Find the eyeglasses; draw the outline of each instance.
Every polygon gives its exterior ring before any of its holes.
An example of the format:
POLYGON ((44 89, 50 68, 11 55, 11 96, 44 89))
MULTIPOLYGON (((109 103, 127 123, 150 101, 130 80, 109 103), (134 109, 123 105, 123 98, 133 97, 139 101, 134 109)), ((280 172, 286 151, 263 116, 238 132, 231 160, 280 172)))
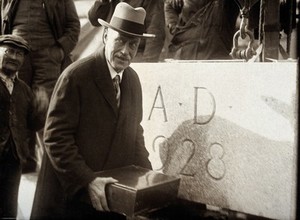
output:
POLYGON ((7 55, 11 56, 16 55, 17 58, 23 58, 25 55, 24 51, 16 49, 10 48, 5 48, 4 53, 7 55))

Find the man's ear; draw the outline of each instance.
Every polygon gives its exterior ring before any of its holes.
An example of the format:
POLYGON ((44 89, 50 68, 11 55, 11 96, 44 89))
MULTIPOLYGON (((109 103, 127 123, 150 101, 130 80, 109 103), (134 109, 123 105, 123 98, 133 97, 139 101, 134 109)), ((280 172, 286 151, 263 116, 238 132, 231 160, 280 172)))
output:
POLYGON ((105 28, 103 32, 103 36, 102 39, 104 46, 106 44, 107 40, 107 38, 108 28, 105 28))

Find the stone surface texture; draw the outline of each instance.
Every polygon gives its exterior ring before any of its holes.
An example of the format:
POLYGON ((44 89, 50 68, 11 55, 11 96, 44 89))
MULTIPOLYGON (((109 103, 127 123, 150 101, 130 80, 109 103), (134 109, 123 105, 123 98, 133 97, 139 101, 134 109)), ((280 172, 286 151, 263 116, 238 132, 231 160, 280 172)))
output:
POLYGON ((297 124, 297 100, 296 87, 297 77, 296 72, 297 66, 295 62, 270 63, 216 62, 173 62, 153 64, 132 64, 133 68, 137 71, 141 80, 144 95, 143 99, 144 113, 143 123, 146 146, 150 154, 150 159, 155 170, 171 175, 175 175, 181 178, 181 183, 178 196, 189 201, 197 202, 264 217, 279 219, 291 219, 295 217, 296 204, 297 124))

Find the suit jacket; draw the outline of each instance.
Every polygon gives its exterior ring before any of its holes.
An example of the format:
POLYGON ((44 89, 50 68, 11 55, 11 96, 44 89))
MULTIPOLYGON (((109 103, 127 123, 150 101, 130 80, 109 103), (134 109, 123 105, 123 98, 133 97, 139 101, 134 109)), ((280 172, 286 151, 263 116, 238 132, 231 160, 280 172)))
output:
POLYGON ((21 162, 25 162, 29 155, 29 151, 28 147, 29 137, 30 131, 37 130, 42 128, 44 121, 42 115, 37 113, 33 95, 29 87, 22 81, 16 78, 14 85, 13 94, 12 92, 11 96, 1 79, 0 82, 0 156, 3 151, 6 144, 10 136, 11 136, 14 142, 16 149, 17 154, 21 162))
POLYGON ((98 52, 72 64, 62 73, 54 89, 48 112, 45 128, 44 139, 47 156, 44 160, 37 185, 36 197, 34 203, 32 218, 47 217, 47 213, 53 217, 53 210, 59 210, 63 212, 63 208, 69 199, 76 199, 79 193, 85 192, 85 188, 95 177, 95 172, 107 169, 116 168, 132 164, 138 165, 147 168, 152 168, 148 158, 148 153, 144 145, 143 129, 140 124, 142 119, 142 93, 139 79, 135 71, 129 67, 124 71, 121 86, 121 103, 118 111, 112 81, 104 55, 104 48, 98 52), (61 203, 58 208, 58 200, 61 203))
MULTIPOLYGON (((70 59, 69 55, 76 45, 77 44, 80 31, 80 23, 74 2, 73 0, 43 0, 49 24, 51 28, 56 41, 59 45, 64 51, 65 55, 65 62, 67 62, 64 67, 70 63, 70 59)), ((1 0, 1 34, 12 34, 12 27, 14 18, 17 11, 18 5, 21 0, 1 0)))

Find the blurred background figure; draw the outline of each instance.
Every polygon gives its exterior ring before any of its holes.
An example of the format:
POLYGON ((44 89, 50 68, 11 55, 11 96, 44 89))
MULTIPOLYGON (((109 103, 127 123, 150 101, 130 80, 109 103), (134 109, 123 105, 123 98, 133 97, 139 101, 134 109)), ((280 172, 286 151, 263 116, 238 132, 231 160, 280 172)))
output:
POLYGON ((222 59, 229 59, 231 58, 229 54, 232 47, 233 36, 236 30, 236 21, 239 14, 239 9, 234 0, 165 0, 165 7, 164 5, 166 24, 171 35, 170 44, 168 50, 168 58, 187 60, 199 60, 222 59))
MULTIPOLYGON (((18 72, 19 78, 23 80, 31 87, 33 91, 38 90, 46 90, 49 99, 50 99, 54 86, 60 74, 65 67, 71 63, 71 58, 70 54, 77 43, 80 31, 80 24, 75 5, 73 0, 3 0, 1 3, 1 34, 12 34, 23 37, 28 43, 31 51, 30 55, 26 57, 23 66, 18 72)), ((37 159, 35 152, 35 133, 33 133, 31 143, 31 158, 24 167, 23 173, 36 171, 37 159)), ((42 143, 41 137, 39 142, 42 143)))
POLYGON ((100 0, 96 0, 93 5, 90 9, 88 13, 88 17, 90 22, 93 26, 101 26, 97 19, 100 18, 109 22, 116 5, 120 2, 125 2, 129 4, 134 7, 143 7, 146 11, 147 15, 146 16, 145 23, 146 33, 156 34, 156 38, 146 39, 142 39, 136 56, 132 62, 157 62, 160 60, 160 56, 162 49, 164 45, 165 37, 165 25, 164 8, 164 4, 163 0, 100 0))

